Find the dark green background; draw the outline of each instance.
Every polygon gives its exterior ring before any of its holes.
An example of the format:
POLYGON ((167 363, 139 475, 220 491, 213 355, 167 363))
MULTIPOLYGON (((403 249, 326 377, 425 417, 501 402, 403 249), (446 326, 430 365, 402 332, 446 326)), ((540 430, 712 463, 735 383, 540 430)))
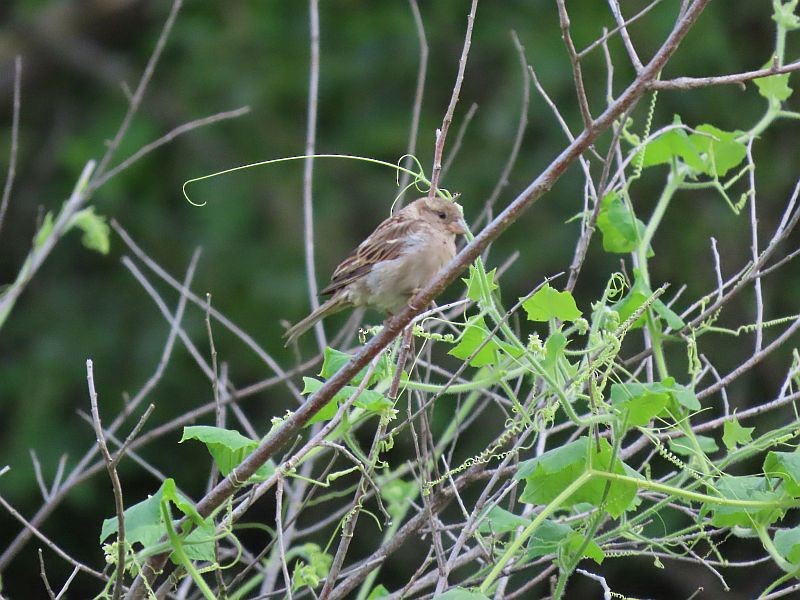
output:
MULTIPOLYGON (((288 368, 295 358, 281 346, 282 320, 296 321, 308 311, 302 244, 302 162, 241 171, 191 188, 194 199, 208 201, 203 209, 190 206, 179 191, 185 179, 247 163, 304 152, 308 71, 308 8, 305 2, 188 2, 183 8, 140 111, 117 156, 120 160, 182 122, 247 104, 253 109, 247 116, 192 132, 146 157, 99 190, 93 200, 98 213, 117 219, 154 259, 180 279, 195 246, 204 248, 194 286, 288 368)), ((0 334, 0 462, 13 468, 0 482, 0 492, 28 516, 41 503, 28 452, 35 448, 49 482, 60 454, 69 453, 71 465, 93 441, 95 435, 75 411, 88 411, 84 359, 93 358, 103 414, 110 420, 126 393, 135 393, 155 367, 169 329, 152 302, 119 261, 126 249, 116 236, 108 257, 85 250, 74 232, 62 241, 20 300, 0 334)), ((127 108, 120 80, 133 87, 155 43, 169 3, 143 0, 15 1, 0 5, 0 165, 7 165, 14 54, 23 57, 22 121, 16 185, 0 239, 0 283, 12 281, 27 252, 41 213, 61 206, 87 159, 99 158, 127 108)), ((418 62, 417 40, 407 2, 322 1, 318 152, 362 155, 394 162, 405 152, 418 62)), ((496 182, 515 137, 523 82, 509 31, 515 28, 540 79, 577 133, 580 122, 553 1, 486 1, 479 6, 471 54, 448 149, 471 103, 479 105, 460 153, 442 185, 461 194, 467 220, 475 218, 496 182)), ((750 252, 748 217, 735 215, 711 192, 678 194, 654 242, 653 281, 689 286, 684 302, 715 286, 708 236, 717 237, 725 275, 741 268, 750 252)), ((396 191, 392 171, 356 162, 317 160, 314 187, 319 283, 345 254, 385 216, 396 191)), ((567 270, 578 231, 578 222, 564 223, 583 208, 582 174, 573 167, 551 192, 522 217, 494 247, 489 266, 500 264, 516 249, 521 255, 501 281, 506 302, 529 291, 543 276, 567 270)), ((719 74, 758 68, 771 58, 774 33, 768 0, 713 2, 669 65, 663 77, 719 74)), ((419 160, 429 170, 435 128, 440 125, 456 72, 469 2, 444 0, 420 3, 431 52, 418 148, 419 160)), ((764 112, 765 102, 751 85, 659 94, 653 127, 664 126, 676 112, 690 125, 711 123, 725 130, 750 128, 764 112)), ((762 237, 774 227, 798 174, 797 124, 781 121, 755 143, 762 237)), ((101 520, 113 512, 109 483, 101 476, 75 490, 43 529, 65 548, 97 567, 102 559, 96 542, 101 520)), ((532 89, 528 129, 518 161, 498 205, 505 205, 563 148, 566 139, 543 100, 532 89)), ((211 389, 182 346, 177 348, 162 382, 150 398, 157 406, 150 427, 211 399, 211 389)), ((616 572, 612 560, 605 570, 616 592, 654 596, 653 577, 663 576, 676 587, 658 598, 686 597, 699 585, 720 590, 707 572, 673 563, 663 572, 645 562, 635 571, 616 572)), ((178 432, 141 452, 190 492, 201 494, 208 467, 202 448, 177 446, 178 432)), ((231 380, 241 386, 272 374, 250 351, 217 326, 215 337, 220 360, 229 363, 231 380)), ((728 390, 732 406, 743 408, 771 398, 789 359, 773 360, 728 390)), ((614 23, 604 1, 568 1, 576 45, 581 49, 614 23)), ((620 258, 604 254, 597 235, 575 294, 586 313, 620 258)), ((674 18, 676 1, 665 1, 630 30, 644 61, 658 48, 674 18)), ((792 264, 764 287, 767 318, 798 313, 796 270, 792 264)), ((752 338, 705 338, 701 347, 724 374, 750 352, 752 338)), ((26 597, 24 590, 41 589, 31 542, 2 580, 11 597, 26 597)), ((269 419, 294 405, 279 387, 246 402, 247 412, 265 432, 269 419)), ((583 64, 594 114, 604 109, 606 72, 599 50, 583 64)), ((667 172, 655 167, 633 189, 636 212, 646 220, 667 172)), ((129 462, 122 470, 126 498, 139 499, 156 488, 157 481, 129 462)), ((755 319, 749 292, 724 313, 719 324, 732 327, 755 319)), ((617 94, 634 74, 617 38, 611 40, 617 94)), ((196 344, 206 350, 204 314, 192 307, 184 321, 196 344)), ((17 534, 18 524, 0 512, 0 547, 17 534)), ((57 583, 69 572, 50 554, 47 571, 57 583)), ((74 598, 96 589, 79 577, 74 598)), ((629 16, 647 3, 626 0, 624 11, 629 16)), ((633 115, 641 132, 646 106, 644 102, 633 115)), ((750 579, 738 589, 761 589, 765 582, 750 579)), ((307 353, 314 351, 313 335, 302 339, 307 353)), ((799 47, 790 33, 788 58, 799 47)), ((177 295, 160 285, 173 307, 177 295)), ((672 356, 682 365, 682 347, 672 356)))

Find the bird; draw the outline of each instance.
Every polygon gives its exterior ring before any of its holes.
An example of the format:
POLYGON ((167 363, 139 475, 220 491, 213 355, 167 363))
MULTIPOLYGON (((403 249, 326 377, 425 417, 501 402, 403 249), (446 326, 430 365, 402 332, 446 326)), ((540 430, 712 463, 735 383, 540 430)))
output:
POLYGON ((334 271, 330 283, 319 293, 331 297, 307 316, 285 332, 286 346, 294 342, 321 319, 350 307, 370 307, 390 315, 401 311, 413 296, 434 278, 441 269, 456 255, 456 236, 467 234, 468 229, 463 217, 461 206, 453 201, 436 196, 416 199, 379 224, 376 228, 334 271))

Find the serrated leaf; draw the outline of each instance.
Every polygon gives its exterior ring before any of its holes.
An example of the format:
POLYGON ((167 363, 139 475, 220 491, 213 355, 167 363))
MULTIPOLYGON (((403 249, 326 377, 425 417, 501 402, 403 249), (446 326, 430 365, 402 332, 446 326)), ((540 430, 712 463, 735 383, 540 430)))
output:
POLYGON ((746 444, 752 440, 752 433, 755 427, 744 427, 740 425, 735 415, 724 422, 724 432, 722 438, 723 442, 728 450, 733 450, 739 445, 746 444))
MULTIPOLYGON (((479 272, 475 265, 470 265, 469 270, 469 277, 461 280, 467 285, 467 298, 475 302, 479 302, 483 300, 483 295, 482 290, 483 288, 479 272)), ((496 268, 486 273, 486 280, 489 294, 500 287, 495 283, 496 268)))
MULTIPOLYGON (((456 346, 447 353, 464 361, 471 356, 483 343, 490 336, 490 332, 486 326, 482 316, 476 316, 468 320, 456 346)), ((497 340, 493 337, 470 359, 469 364, 474 367, 480 367, 496 363, 496 352, 501 348, 497 340)))
MULTIPOLYGON (((178 491, 173 479, 169 478, 163 482, 158 491, 146 499, 124 510, 126 541, 129 545, 140 544, 145 548, 154 546, 167 534, 161 510, 161 502, 168 502, 174 505, 198 527, 183 540, 184 550, 191 559, 214 561, 214 545, 215 527, 212 519, 203 519, 197 511, 193 503, 178 491)), ((118 520, 116 516, 103 521, 100 538, 101 543, 111 535, 118 532, 118 520)))
MULTIPOLYGON (((646 145, 642 164, 643 168, 663 164, 670 164, 678 158, 695 171, 703 171, 704 164, 697 149, 684 129, 677 128, 666 131, 646 145)), ((680 125, 680 119, 676 116, 673 124, 680 125)))
POLYGON ((800 497, 800 453, 794 452, 780 452, 770 451, 766 457, 763 466, 764 473, 769 477, 778 477, 783 479, 785 488, 788 493, 795 498, 800 497))
MULTIPOLYGON (((586 437, 547 452, 536 458, 520 463, 514 479, 526 479, 526 486, 520 498, 522 502, 534 504, 545 504, 553 500, 589 468, 599 471, 608 471, 611 466, 612 448, 606 439, 600 439, 599 450, 595 448, 594 441, 586 437)), ((581 502, 587 502, 596 507, 600 506, 605 499, 604 508, 612 517, 617 518, 627 510, 635 499, 637 486, 627 482, 613 482, 607 486, 606 480, 600 477, 591 479, 571 495, 564 503, 565 508, 581 502)), ((629 474, 624 467, 622 461, 616 458, 611 472, 623 475, 629 474)))
POLYGON ((703 165, 700 171, 713 177, 724 177, 729 170, 740 164, 746 158, 746 148, 744 144, 736 139, 743 133, 739 131, 727 132, 709 124, 703 124, 696 128, 697 133, 690 134, 689 138, 696 149, 702 153, 703 165))
MULTIPOLYGON (((330 348, 326 346, 323 356, 323 365, 319 374, 323 378, 328 379, 334 375, 352 359, 353 355, 330 348)), ((379 360, 366 387, 371 387, 379 381, 387 377, 391 371, 391 363, 386 353, 384 353, 379 360)), ((350 381, 351 385, 358 386, 361 382, 370 366, 366 366, 357 373, 350 381)))
MULTIPOLYGON (((347 400, 358 390, 357 386, 343 386, 328 403, 309 420, 305 428, 317 422, 329 420, 337 413, 339 404, 347 400)), ((367 389, 363 389, 354 403, 355 406, 373 413, 379 413, 394 406, 393 402, 377 391, 367 389)), ((323 386, 323 382, 314 378, 303 376, 304 387, 301 393, 306 395, 315 393, 323 386)))
POLYGON ((568 291, 560 292, 546 284, 521 304, 527 314, 528 320, 540 322, 546 322, 552 319, 558 319, 562 321, 574 321, 581 317, 582 313, 577 307, 572 294, 568 291))
MULTIPOLYGON (((712 512, 712 523, 719 527, 728 527, 739 526, 747 528, 752 528, 754 524, 765 526, 771 524, 783 516, 784 508, 768 506, 764 507, 760 506, 752 508, 736 506, 725 506, 712 503, 706 505, 712 512)), ((723 498, 745 501, 771 502, 778 503, 782 497, 776 492, 772 490, 766 478, 762 477, 743 477, 724 475, 716 481, 714 488, 723 498)))
POLYGON ((666 406, 670 398, 669 394, 665 391, 653 391, 644 384, 612 384, 611 389, 611 405, 625 418, 628 427, 641 426, 646 426, 653 418, 661 413, 666 406))
POLYGON ((94 211, 94 207, 90 206, 76 213, 72 218, 68 227, 77 227, 83 231, 82 241, 83 245, 90 250, 94 250, 104 255, 108 253, 110 248, 110 229, 105 216, 98 215, 94 211))
MULTIPOLYGON (((771 101, 779 102, 784 102, 792 95, 793 91, 788 83, 790 74, 778 74, 760 78, 753 80, 758 89, 759 94, 771 101)), ((771 66, 769 62, 764 68, 771 66)))

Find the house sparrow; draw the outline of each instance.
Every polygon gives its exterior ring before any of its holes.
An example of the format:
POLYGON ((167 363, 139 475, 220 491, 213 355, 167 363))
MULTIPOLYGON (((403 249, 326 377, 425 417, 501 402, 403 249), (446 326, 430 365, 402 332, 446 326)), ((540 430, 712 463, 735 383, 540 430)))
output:
POLYGON ((390 314, 400 311, 414 294, 426 285, 455 255, 455 237, 467 233, 460 206, 454 202, 437 197, 431 198, 418 198, 381 223, 369 237, 335 269, 330 282, 319 294, 332 294, 331 298, 285 333, 286 345, 290 344, 321 319, 349 307, 366 306, 390 314))

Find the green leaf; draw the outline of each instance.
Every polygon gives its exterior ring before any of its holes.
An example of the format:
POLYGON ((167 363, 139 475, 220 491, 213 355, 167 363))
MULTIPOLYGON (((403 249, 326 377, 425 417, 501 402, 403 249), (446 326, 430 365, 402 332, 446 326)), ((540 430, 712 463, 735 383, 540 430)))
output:
MULTIPOLYGON (((353 405, 372 413, 381 414, 384 410, 394 407, 394 402, 374 390, 363 389, 353 405)), ((328 403, 309 420, 305 428, 315 423, 329 420, 336 415, 340 403, 350 398, 357 390, 357 386, 344 386, 328 403)), ((304 386, 302 394, 313 394, 322 387, 323 382, 314 378, 303 376, 304 386)))
POLYGON ((333 557, 322 550, 319 545, 312 543, 307 543, 299 548, 298 553, 306 560, 301 560, 296 563, 292 575, 292 589, 297 590, 304 587, 315 588, 320 584, 323 578, 327 575, 333 560, 333 557))
POLYGON ((724 177, 728 171, 741 163, 746 156, 746 148, 744 144, 736 139, 741 135, 740 131, 726 132, 707 123, 696 128, 697 133, 690 134, 689 138, 697 150, 703 154, 703 168, 698 170, 713 177, 724 177))
MULTIPOLYGON (((352 359, 353 355, 336 350, 327 346, 324 352, 323 365, 319 374, 323 378, 328 379, 334 375, 352 359)), ((385 352, 379 360, 366 387, 371 387, 379 381, 387 377, 391 372, 391 362, 385 352)), ((366 366, 350 380, 351 385, 358 386, 361 382, 370 366, 366 366)))
MULTIPOLYGON (((769 525, 782 517, 784 510, 779 507, 754 507, 726 506, 707 503, 706 507, 712 510, 712 523, 719 527, 728 527, 739 526, 751 529, 755 524, 763 526, 769 525)), ((763 477, 744 477, 724 475, 717 480, 714 488, 721 496, 727 499, 734 499, 742 501, 778 502, 782 499, 779 494, 772 490, 767 479, 763 477)))
MULTIPOLYGON (((694 456, 696 452, 695 448, 691 441, 684 436, 670 440, 668 444, 670 449, 673 453, 685 456, 694 456)), ((710 454, 719 450, 719 446, 713 438, 696 434, 695 438, 701 451, 706 454, 710 454)))
POLYGON ((472 592, 460 587, 456 587, 449 590, 443 594, 434 597, 435 600, 488 600, 490 599, 478 592, 472 592))
MULTIPOLYGON (((582 550, 582 557, 593 559, 598 564, 602 564, 605 557, 605 554, 598 544, 592 540, 589 541, 582 550)), ((584 545, 585 539, 584 535, 578 532, 574 532, 568 536, 566 546, 569 551, 573 554, 577 553, 580 548, 584 545)))
POLYGON ((661 389, 661 384, 612 384, 611 389, 611 404, 623 418, 627 418, 628 427, 646 426, 653 418, 661 413, 668 403, 670 396, 667 392, 661 389))
POLYGON ((778 529, 775 533, 774 538, 774 544, 780 555, 790 562, 796 565, 800 562, 800 527, 796 527, 789 529, 778 529))
POLYGON ((540 526, 536 528, 529 540, 527 550, 527 557, 534 558, 556 553, 559 546, 571 534, 575 532, 569 525, 546 519, 540 526))
POLYGON ((652 412, 651 418, 659 414, 666 404, 662 404, 661 395, 692 411, 700 410, 701 406, 699 401, 693 391, 686 386, 676 383, 673 377, 667 377, 663 381, 643 384, 636 382, 621 384, 613 384, 611 388, 611 403, 621 410, 628 409, 632 411, 630 418, 635 420, 630 423, 640 425, 639 421, 652 412), (648 403, 648 399, 653 402, 652 406, 648 403), (661 407, 654 413, 656 407, 661 407))
POLYGON ((85 247, 103 254, 108 254, 110 247, 110 228, 105 217, 98 215, 94 212, 94 207, 87 207, 74 215, 69 223, 68 228, 75 226, 83 231, 82 242, 85 247))
POLYGON ((652 305, 653 310, 668 326, 674 330, 680 330, 686 325, 678 314, 673 311, 659 299, 656 299, 652 305))
MULTIPOLYGON (((624 322, 633 314, 652 296, 653 292, 644 282, 639 270, 634 269, 634 283, 626 296, 611 307, 619 313, 620 321, 624 322)), ((651 303, 652 312, 674 330, 682 329, 685 325, 682 319, 664 303, 659 298, 651 303)), ((632 329, 641 328, 645 322, 645 315, 644 314, 633 324, 632 329)))
MULTIPOLYGON (((790 74, 778 74, 760 78, 753 80, 758 89, 759 94, 771 101, 782 102, 788 99, 793 92, 792 88, 788 85, 790 74)), ((771 66, 770 62, 762 68, 767 68, 771 66)))
MULTIPOLYGON (((461 280, 467 285, 467 298, 475 302, 479 302, 483 300, 484 296, 482 292, 483 288, 480 275, 477 267, 474 264, 469 266, 469 277, 461 280)), ((499 288, 495 282, 496 268, 486 274, 486 278, 488 286, 488 294, 499 288)))
POLYGON ((637 249, 645 231, 645 224, 635 216, 630 208, 616 192, 612 191, 602 199, 600 212, 598 214, 597 224, 602 234, 603 248, 607 253, 628 253, 637 249))
POLYGON ((783 479, 786 491, 795 498, 800 497, 800 453, 794 452, 776 452, 772 451, 767 454, 764 463, 763 470, 767 477, 778 477, 783 479))
MULTIPOLYGON (((157 543, 166 531, 161 519, 160 504, 162 498, 164 483, 158 491, 146 499, 130 507, 124 511, 126 542, 130 544, 138 543, 145 547, 150 547, 157 543)), ((104 541, 111 535, 118 532, 118 518, 114 517, 103 520, 100 536, 100 542, 104 541)))
MULTIPOLYGON (((704 164, 697 149, 684 129, 678 128, 666 131, 647 144, 642 164, 643 168, 663 164, 671 164, 673 160, 680 159, 691 168, 697 171, 703 171, 704 164)), ((673 123, 678 125, 682 122, 676 114, 673 123)))
MULTIPOLYGON (((183 541, 185 551, 191 559, 214 561, 214 545, 215 527, 212 519, 202 519, 191 501, 178 492, 173 479, 168 478, 162 484, 158 491, 145 500, 130 507, 124 511, 126 542, 130 544, 141 544, 143 548, 149 548, 160 542, 167 532, 162 516, 161 507, 162 502, 170 502, 197 526, 183 541)), ((101 543, 111 535, 118 532, 118 520, 116 516, 103 521, 100 538, 101 543)))
POLYGON ((481 523, 479 529, 483 534, 496 533, 507 533, 515 530, 520 527, 525 527, 530 523, 530 519, 517 515, 498 506, 494 506, 488 512, 485 518, 481 523))
POLYGON ((752 440, 752 433, 755 427, 742 427, 739 423, 735 415, 724 422, 724 432, 722 438, 723 442, 728 450, 733 450, 739 445, 746 444, 752 440))
POLYGON ((582 313, 577 307, 575 301, 570 292, 566 291, 560 292, 546 284, 521 304, 527 314, 528 320, 542 322, 546 322, 552 319, 558 319, 562 321, 574 321, 581 317, 582 313))
MULTIPOLYGON (((471 356, 476 350, 489 337, 490 332, 486 326, 482 316, 477 316, 469 319, 466 324, 462 334, 456 346, 447 353, 460 359, 465 360, 471 356)), ((493 336, 475 355, 468 363, 474 367, 480 367, 496 363, 496 353, 501 347, 496 339, 493 336)))
MULTIPOLYGON (((534 504, 544 504, 549 503, 590 468, 599 471, 609 471, 613 451, 607 440, 601 438, 599 451, 595 448, 594 441, 585 436, 578 440, 547 452, 536 458, 521 463, 514 477, 518 479, 526 479, 526 486, 520 498, 522 502, 534 504)), ((637 486, 627 482, 612 482, 606 495, 606 482, 604 478, 596 477, 591 479, 570 496, 563 505, 566 508, 580 502, 588 502, 597 508, 605 500, 604 508, 612 517, 616 518, 626 511, 635 499, 637 486)), ((629 475, 622 463, 617 457, 611 472, 621 475, 629 475)))
MULTIPOLYGON (((184 430, 180 443, 189 440, 196 440, 205 444, 215 463, 223 476, 227 476, 251 453, 258 447, 259 442, 246 437, 237 431, 211 426, 186 426, 184 430)), ((274 473, 274 463, 270 460, 259 468, 249 481, 264 481, 274 473)))

